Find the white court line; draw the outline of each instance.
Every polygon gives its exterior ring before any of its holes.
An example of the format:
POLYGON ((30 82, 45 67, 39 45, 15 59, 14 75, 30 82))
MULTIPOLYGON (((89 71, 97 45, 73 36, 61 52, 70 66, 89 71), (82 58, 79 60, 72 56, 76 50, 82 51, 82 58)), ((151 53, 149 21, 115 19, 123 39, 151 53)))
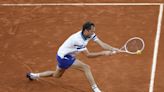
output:
POLYGON ((16 4, 14 4, 10 3, 12 4, 8 3, 9 4, 5 3, 7 4, 3 3, 5 4, 0 4, 0 6, 107 6, 111 5, 112 6, 127 5, 133 6, 136 5, 134 6, 139 5, 159 5, 163 3, 23 3, 25 4, 22 3, 18 4, 20 3, 16 4))
POLYGON ((163 11, 163 7, 164 5, 162 4, 161 3, 159 10, 158 22, 157 26, 157 30, 155 42, 154 52, 153 59, 152 68, 151 72, 151 76, 149 88, 149 92, 153 92, 154 87, 154 83, 156 71, 157 60, 158 52, 159 43, 160 37, 161 27, 162 21, 163 11))

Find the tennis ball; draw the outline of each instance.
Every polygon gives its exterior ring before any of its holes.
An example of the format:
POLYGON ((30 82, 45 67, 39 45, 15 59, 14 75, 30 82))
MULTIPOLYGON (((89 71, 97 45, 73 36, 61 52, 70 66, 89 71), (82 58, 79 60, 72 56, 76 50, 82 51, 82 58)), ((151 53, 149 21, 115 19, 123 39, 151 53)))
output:
POLYGON ((138 54, 138 55, 143 53, 139 50, 138 49, 136 53, 138 54))

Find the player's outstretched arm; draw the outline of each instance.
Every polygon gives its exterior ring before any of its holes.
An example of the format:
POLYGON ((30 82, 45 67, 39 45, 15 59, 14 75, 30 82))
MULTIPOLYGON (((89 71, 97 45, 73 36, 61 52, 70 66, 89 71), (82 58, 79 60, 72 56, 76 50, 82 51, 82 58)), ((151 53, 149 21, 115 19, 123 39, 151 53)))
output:
POLYGON ((118 49, 113 47, 108 44, 104 42, 99 39, 95 41, 98 45, 100 45, 103 49, 113 51, 117 51, 118 49))
POLYGON ((114 54, 110 51, 106 51, 94 52, 90 52, 87 50, 83 51, 83 53, 88 57, 92 57, 105 56, 111 55, 114 54))

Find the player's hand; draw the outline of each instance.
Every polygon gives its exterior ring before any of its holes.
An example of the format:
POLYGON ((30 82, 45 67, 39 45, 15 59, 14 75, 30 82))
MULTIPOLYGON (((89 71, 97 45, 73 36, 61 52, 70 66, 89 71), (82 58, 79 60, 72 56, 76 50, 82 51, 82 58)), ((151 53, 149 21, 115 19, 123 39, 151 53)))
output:
POLYGON ((116 54, 111 51, 102 51, 102 54, 106 56, 116 54))
POLYGON ((112 48, 111 51, 114 55, 115 54, 119 52, 119 49, 117 48, 112 48))

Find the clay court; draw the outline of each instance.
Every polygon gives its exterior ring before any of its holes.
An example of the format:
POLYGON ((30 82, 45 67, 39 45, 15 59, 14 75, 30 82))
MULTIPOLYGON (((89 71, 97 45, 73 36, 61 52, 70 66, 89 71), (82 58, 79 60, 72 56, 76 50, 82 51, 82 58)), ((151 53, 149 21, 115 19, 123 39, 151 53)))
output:
MULTIPOLYGON (((156 70, 155 74, 153 92, 163 92, 164 88, 164 78, 163 80, 164 72, 163 68, 164 64, 163 60, 164 58, 164 48, 163 50, 164 42, 164 17, 160 22, 158 19, 162 4, 157 5, 91 5, 56 5, 12 6, 6 6, 0 5, 0 74, 0 92, 92 92, 92 91, 83 73, 72 69, 68 69, 65 73, 60 79, 52 78, 43 78, 36 81, 30 81, 25 77, 26 73, 30 71, 35 72, 39 72, 47 70, 54 70, 56 67, 56 54, 58 49, 63 42, 72 34, 80 30, 83 23, 89 20, 95 23, 96 27, 96 33, 99 38, 105 42, 115 47, 120 48, 129 38, 137 36, 142 38, 145 42, 145 49, 141 55, 133 55, 124 53, 120 53, 112 56, 103 56, 95 58, 88 58, 82 54, 79 54, 77 57, 84 62, 90 65, 92 71, 96 81, 100 88, 105 92, 150 92, 150 84, 152 69, 154 53, 155 42, 157 31, 159 30, 161 31, 160 36, 159 45, 156 62, 156 70), (161 22, 160 30, 157 25, 161 22)), ((91 41, 87 47, 90 51, 100 51, 102 50, 98 45, 91 41)), ((22 0, 19 1, 15 0, 12 3, 8 0, 4 1, 2 0, 1 4, 6 3, 10 4, 13 3, 29 3, 22 0)), ((30 0, 30 3, 46 3, 46 0, 40 0, 40 2, 35 2, 32 0, 30 0)), ((116 1, 112 0, 109 2, 117 3, 120 1, 116 1)), ((52 3, 62 3, 61 1, 51 2, 52 3)), ((162 0, 155 0, 159 3, 162 3, 162 0)), ((147 3, 156 3, 153 0, 147 3)), ((148 2, 143 0, 141 3, 148 2)), ((67 3, 72 2, 64 0, 67 3)), ((92 0, 91 2, 96 2, 96 0, 92 0)), ((77 3, 79 1, 73 1, 73 2, 77 3)), ((131 2, 123 0, 125 2, 131 2)), ((133 0, 133 4, 135 1, 133 0)))

